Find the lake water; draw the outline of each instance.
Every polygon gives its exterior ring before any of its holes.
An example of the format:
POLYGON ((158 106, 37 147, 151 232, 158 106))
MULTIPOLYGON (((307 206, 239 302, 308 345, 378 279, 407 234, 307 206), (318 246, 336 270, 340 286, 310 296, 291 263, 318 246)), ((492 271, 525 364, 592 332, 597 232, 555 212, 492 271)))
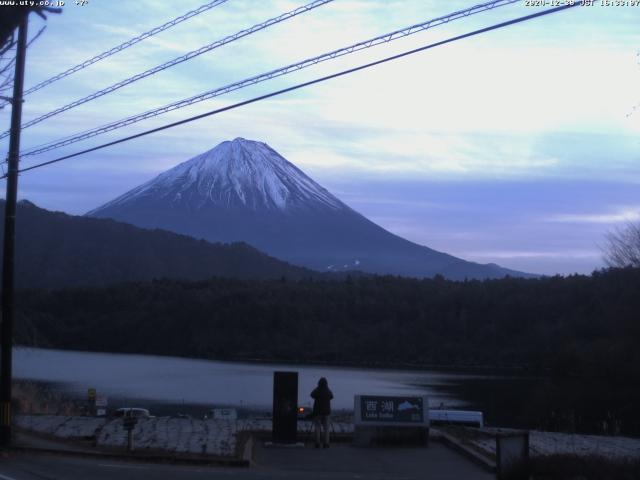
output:
POLYGON ((333 403, 334 409, 353 409, 353 395, 360 394, 403 395, 428 394, 432 405, 465 406, 464 400, 446 393, 449 387, 468 381, 476 381, 493 377, 430 371, 389 370, 228 362, 142 355, 98 353, 25 348, 14 348, 13 366, 15 378, 56 384, 70 395, 79 398, 86 398, 88 388, 96 388, 99 394, 129 402, 152 400, 156 403, 202 405, 210 406, 219 405, 266 409, 272 408, 273 371, 297 371, 299 375, 299 397, 301 405, 311 405, 309 394, 321 376, 326 377, 335 396, 333 403))
POLYGON ((639 389, 632 385, 624 390, 612 390, 606 382, 586 379, 559 379, 514 375, 478 375, 454 372, 369 369, 211 361, 159 356, 99 353, 23 348, 14 348, 14 378, 50 384, 79 400, 86 400, 88 388, 96 388, 99 395, 108 396, 110 407, 129 406, 148 407, 155 415, 169 415, 181 412, 199 416, 214 406, 239 406, 241 414, 263 414, 272 410, 273 371, 297 371, 299 375, 299 404, 311 406, 309 394, 321 376, 326 377, 335 396, 332 406, 337 410, 352 410, 354 394, 400 395, 427 394, 431 406, 460 407, 483 411, 486 425, 575 431, 586 433, 601 433, 598 429, 611 411, 621 424, 623 434, 640 437, 640 425, 634 408, 621 409, 620 402, 627 406, 638 405, 639 389))

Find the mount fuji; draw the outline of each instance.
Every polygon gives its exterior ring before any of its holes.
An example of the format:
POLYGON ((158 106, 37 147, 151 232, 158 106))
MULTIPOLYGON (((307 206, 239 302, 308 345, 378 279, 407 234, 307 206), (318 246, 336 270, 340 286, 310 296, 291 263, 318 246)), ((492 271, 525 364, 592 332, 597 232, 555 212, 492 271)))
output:
POLYGON ((236 138, 178 165, 106 204, 87 213, 88 216, 110 218, 145 228, 159 228, 215 242, 229 242, 244 241, 269 254, 292 263, 322 271, 350 270, 417 277, 429 277, 439 274, 451 279, 478 278, 497 278, 505 276, 530 276, 523 273, 506 269, 494 264, 480 264, 466 261, 406 240, 383 229, 346 205, 288 161, 265 143, 236 138))

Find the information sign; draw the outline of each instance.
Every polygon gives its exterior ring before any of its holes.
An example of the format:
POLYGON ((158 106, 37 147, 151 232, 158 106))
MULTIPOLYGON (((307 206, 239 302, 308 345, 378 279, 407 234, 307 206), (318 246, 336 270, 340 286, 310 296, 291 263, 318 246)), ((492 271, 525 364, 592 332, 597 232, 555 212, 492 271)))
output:
POLYGON ((421 426, 428 425, 429 421, 428 416, 428 400, 426 396, 391 396, 357 395, 355 398, 355 423, 361 425, 417 426, 421 426))

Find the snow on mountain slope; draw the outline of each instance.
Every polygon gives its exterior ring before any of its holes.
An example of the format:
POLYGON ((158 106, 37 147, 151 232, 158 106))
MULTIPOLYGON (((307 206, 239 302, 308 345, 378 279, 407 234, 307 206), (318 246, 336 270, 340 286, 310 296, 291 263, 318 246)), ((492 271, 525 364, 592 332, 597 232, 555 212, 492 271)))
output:
POLYGON ((506 275, 521 276, 525 274, 507 270, 495 265, 483 265, 466 261, 412 242, 397 236, 372 222, 343 203, 264 143, 237 138, 226 142, 173 168, 110 202, 88 213, 89 216, 111 218, 146 228, 160 228, 215 242, 230 242, 243 241, 277 258, 299 265, 323 271, 348 270, 355 269, 367 272, 423 277, 441 274, 449 278, 494 278, 506 275))
POLYGON ((161 174, 154 179, 117 198, 89 214, 93 215, 98 210, 119 206, 141 197, 156 197, 170 200, 174 204, 188 203, 194 211, 208 204, 223 206, 245 207, 254 210, 285 210, 293 208, 324 208, 338 210, 348 208, 343 203, 264 143, 237 138, 235 140, 223 142, 214 148, 183 163, 161 174))

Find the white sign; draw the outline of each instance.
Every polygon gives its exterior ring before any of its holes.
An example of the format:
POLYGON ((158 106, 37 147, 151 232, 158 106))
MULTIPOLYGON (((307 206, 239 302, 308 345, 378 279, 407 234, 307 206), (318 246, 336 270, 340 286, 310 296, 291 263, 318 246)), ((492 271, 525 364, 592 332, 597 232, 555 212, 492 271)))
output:
POLYGON ((107 407, 108 405, 108 399, 106 396, 102 396, 98 395, 95 400, 95 406, 98 407, 107 407))
POLYGON ((96 410, 96 416, 105 416, 106 414, 106 409, 100 408, 96 410))
POLYGON ((438 409, 429 409, 429 415, 430 421, 433 423, 458 424, 465 425, 472 425, 480 427, 483 427, 483 413, 480 411, 447 410, 438 409))
POLYGON ((213 408, 213 419, 237 420, 237 413, 236 409, 232 408, 213 408))

